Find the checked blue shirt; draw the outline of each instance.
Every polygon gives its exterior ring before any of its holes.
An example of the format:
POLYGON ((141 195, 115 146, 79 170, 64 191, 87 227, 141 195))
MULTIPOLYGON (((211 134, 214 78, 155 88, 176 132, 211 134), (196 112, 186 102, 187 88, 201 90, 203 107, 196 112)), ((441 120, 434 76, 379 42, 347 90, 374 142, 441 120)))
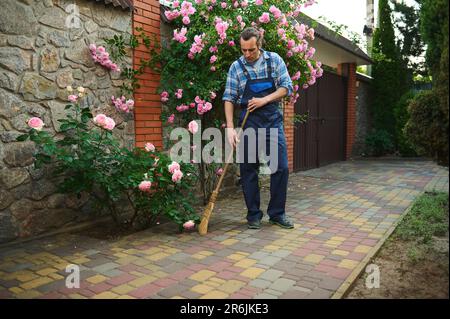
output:
MULTIPOLYGON (((247 80, 244 73, 237 60, 229 68, 225 89, 222 100, 225 101, 229 101, 236 106, 240 105, 241 98, 244 92, 247 80)), ((270 52, 272 67, 272 75, 277 89, 280 87, 285 87, 288 91, 288 96, 292 94, 293 90, 292 81, 290 77, 286 66, 282 58, 276 52, 270 52)), ((252 80, 253 79, 260 79, 268 77, 266 64, 269 57, 268 52, 261 49, 263 59, 260 61, 259 66, 255 69, 253 68, 251 63, 247 62, 243 56, 239 58, 243 63, 247 69, 252 80)), ((258 66, 258 61, 254 65, 258 66)))

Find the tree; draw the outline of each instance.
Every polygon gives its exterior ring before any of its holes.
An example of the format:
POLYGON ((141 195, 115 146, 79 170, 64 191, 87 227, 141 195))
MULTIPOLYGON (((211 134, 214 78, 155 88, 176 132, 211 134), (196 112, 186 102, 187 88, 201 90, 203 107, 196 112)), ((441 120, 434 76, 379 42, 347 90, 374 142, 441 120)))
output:
POLYGON ((395 140, 395 119, 393 110, 402 95, 407 91, 407 87, 402 82, 400 75, 404 69, 400 55, 400 51, 396 44, 394 29, 391 17, 392 11, 389 5, 389 0, 379 0, 379 27, 374 31, 373 46, 373 54, 374 62, 372 74, 374 78, 373 85, 374 94, 375 98, 372 103, 372 113, 375 130, 385 131, 395 140))
POLYGON ((449 7, 448 0, 420 0, 420 28, 424 41, 427 46, 426 58, 426 62, 429 67, 433 82, 433 90, 420 95, 413 100, 408 107, 410 119, 405 126, 405 130, 409 140, 412 142, 417 149, 421 149, 425 154, 433 157, 440 164, 448 166, 448 149, 449 111, 448 89, 449 85, 448 78, 448 13, 449 7))
POLYGON ((402 58, 407 65, 410 73, 414 76, 419 75, 426 76, 427 72, 424 64, 424 60, 418 60, 417 58, 421 57, 425 51, 425 49, 420 30, 420 10, 413 5, 409 6, 406 3, 393 1, 392 3, 394 7, 395 26, 401 36, 397 40, 397 45, 400 49, 400 53, 402 58))
POLYGON ((426 59, 427 64, 430 68, 431 74, 435 76, 439 73, 441 60, 441 56, 445 48, 448 48, 448 15, 449 5, 448 0, 418 0, 421 6, 420 11, 420 29, 423 39, 427 46, 426 59))

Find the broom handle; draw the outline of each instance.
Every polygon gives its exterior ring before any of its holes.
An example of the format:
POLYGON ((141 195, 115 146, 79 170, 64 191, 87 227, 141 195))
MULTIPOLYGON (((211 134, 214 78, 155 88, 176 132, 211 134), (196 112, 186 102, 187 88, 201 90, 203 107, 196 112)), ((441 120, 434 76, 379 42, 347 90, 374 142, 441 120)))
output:
MULTIPOLYGON (((233 150, 228 157, 228 158, 225 165, 224 170, 220 177, 217 185, 215 189, 215 192, 218 193, 219 191, 223 180, 233 155, 233 150)), ((241 128, 238 134, 238 141, 240 137, 247 120, 248 116, 249 116, 250 112, 247 110, 241 126, 241 128)))

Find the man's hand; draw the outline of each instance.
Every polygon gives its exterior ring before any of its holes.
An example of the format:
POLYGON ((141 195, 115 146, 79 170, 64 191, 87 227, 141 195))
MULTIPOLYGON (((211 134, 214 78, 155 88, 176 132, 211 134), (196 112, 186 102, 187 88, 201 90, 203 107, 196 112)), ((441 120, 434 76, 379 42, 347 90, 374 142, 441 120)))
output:
POLYGON ((267 97, 259 98, 253 97, 248 103, 248 107, 247 109, 251 112, 257 109, 262 107, 268 103, 267 97))
POLYGON ((226 128, 227 138, 230 145, 234 148, 236 148, 237 143, 239 143, 238 135, 234 128, 226 128))

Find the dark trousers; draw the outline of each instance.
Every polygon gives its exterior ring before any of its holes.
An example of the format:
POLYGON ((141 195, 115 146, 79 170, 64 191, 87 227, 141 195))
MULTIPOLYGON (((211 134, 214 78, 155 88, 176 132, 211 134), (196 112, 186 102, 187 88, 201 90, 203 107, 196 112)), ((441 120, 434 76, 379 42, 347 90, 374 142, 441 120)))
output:
MULTIPOLYGON (((266 144, 266 154, 269 158, 267 163, 270 168, 272 160, 277 159, 277 165, 271 170, 270 183, 270 200, 267 211, 269 218, 276 219, 284 217, 287 189, 289 171, 288 166, 286 143, 282 124, 277 126, 278 136, 276 140, 270 134, 270 128, 265 128, 266 142, 260 141, 261 137, 257 130, 258 125, 253 117, 250 127, 253 127, 256 133, 257 145, 266 144), (270 154, 270 143, 277 146, 275 154, 270 154)), ((243 143, 243 160, 240 160, 240 166, 241 182, 243 189, 246 205, 248 210, 247 215, 247 219, 249 222, 263 218, 263 214, 260 208, 260 193, 258 181, 258 175, 260 164, 259 151, 250 143, 247 135, 244 135, 240 142, 243 143)))

